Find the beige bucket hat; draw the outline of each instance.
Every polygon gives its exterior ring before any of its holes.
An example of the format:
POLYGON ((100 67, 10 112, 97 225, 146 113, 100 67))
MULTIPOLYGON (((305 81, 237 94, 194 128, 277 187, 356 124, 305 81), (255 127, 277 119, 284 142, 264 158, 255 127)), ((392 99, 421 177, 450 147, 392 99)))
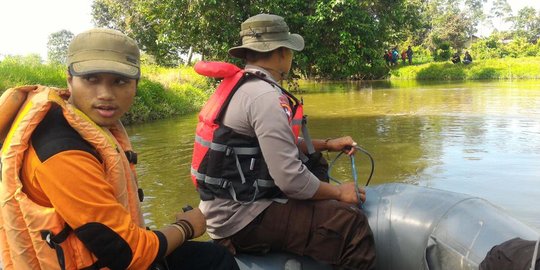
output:
POLYGON ((242 46, 233 47, 228 51, 231 56, 244 59, 245 57, 245 52, 247 49, 259 52, 266 52, 274 50, 280 47, 285 47, 297 51, 301 51, 304 47, 304 39, 299 34, 290 34, 288 26, 282 17, 280 16, 269 14, 259 14, 249 18, 241 24, 241 28, 240 35, 242 39, 242 46))
POLYGON ((68 49, 67 62, 70 73, 75 76, 79 76, 96 73, 111 73, 121 75, 129 78, 136 79, 140 78, 140 52, 136 41, 119 31, 110 29, 100 28, 96 28, 81 33, 74 37, 70 44, 68 49))

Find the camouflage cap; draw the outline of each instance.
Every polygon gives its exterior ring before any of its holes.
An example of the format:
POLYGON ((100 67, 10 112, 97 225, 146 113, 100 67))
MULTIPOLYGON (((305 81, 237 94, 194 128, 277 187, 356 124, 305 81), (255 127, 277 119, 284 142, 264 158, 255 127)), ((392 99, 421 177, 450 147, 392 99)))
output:
POLYGON ((304 39, 299 34, 290 34, 288 26, 282 17, 280 16, 269 14, 259 14, 249 18, 241 24, 241 28, 240 35, 242 39, 242 45, 229 49, 229 54, 234 57, 241 58, 245 58, 245 52, 247 49, 259 52, 266 52, 274 50, 281 47, 285 47, 297 51, 301 51, 304 47, 304 39))
POLYGON ((110 29, 96 28, 81 33, 75 36, 71 42, 68 49, 67 62, 70 73, 75 76, 79 76, 96 73, 111 73, 121 75, 129 78, 136 79, 140 78, 140 52, 137 43, 131 38, 119 31, 110 29))

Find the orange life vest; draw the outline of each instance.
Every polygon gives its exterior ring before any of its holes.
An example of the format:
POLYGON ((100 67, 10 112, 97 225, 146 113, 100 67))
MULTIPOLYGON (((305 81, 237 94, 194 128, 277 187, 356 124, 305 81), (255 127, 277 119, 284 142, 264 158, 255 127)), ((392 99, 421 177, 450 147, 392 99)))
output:
POLYGON ((287 110, 290 124, 295 137, 297 139, 304 122, 302 104, 292 95, 275 83, 255 73, 247 72, 231 64, 222 62, 198 62, 194 67, 196 72, 205 76, 224 79, 199 113, 199 121, 196 130, 191 172, 193 182, 199 191, 202 200, 211 200, 215 196, 229 198, 239 202, 248 203, 261 198, 270 198, 280 196, 282 192, 274 184, 259 148, 257 138, 253 138, 239 134, 222 125, 222 118, 232 97, 237 89, 248 79, 260 79, 266 81, 272 85, 280 88, 284 96, 289 100, 290 110, 287 110))
POLYGON ((1 256, 4 269, 61 269, 60 260, 57 256, 58 247, 54 250, 44 238, 66 233, 67 238, 59 244, 63 253, 64 269, 81 269, 91 266, 97 259, 70 230, 66 230, 67 225, 60 215, 53 208, 41 206, 30 200, 22 190, 22 184, 19 175, 25 152, 28 148, 33 131, 46 115, 53 105, 60 107, 67 122, 88 142, 95 148, 103 160, 107 173, 106 178, 114 188, 117 199, 130 213, 134 222, 144 229, 144 222, 139 208, 138 187, 134 167, 121 152, 131 151, 131 146, 125 130, 119 121, 108 133, 94 123, 85 115, 63 99, 70 95, 66 90, 41 86, 28 86, 19 88, 8 89, 0 99, 0 141, 3 145, 1 151, 1 168, 2 166, 0 197, 0 240, 1 256))

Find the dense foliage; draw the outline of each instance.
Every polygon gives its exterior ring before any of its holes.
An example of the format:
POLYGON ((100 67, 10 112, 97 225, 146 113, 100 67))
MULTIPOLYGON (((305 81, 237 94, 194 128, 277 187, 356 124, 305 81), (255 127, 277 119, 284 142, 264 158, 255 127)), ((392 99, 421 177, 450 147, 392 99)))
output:
POLYGON ((259 13, 274 13, 285 17, 292 32, 302 34, 306 41, 306 49, 296 57, 297 70, 301 70, 304 76, 314 78, 348 78, 362 73, 364 77, 373 78, 382 75, 372 73, 384 64, 379 56, 381 48, 404 37, 405 32, 396 29, 404 30, 416 27, 420 12, 421 0, 413 1, 398 0, 388 1, 329 0, 308 1, 298 0, 293 1, 277 0, 270 1, 254 0, 229 0, 225 1, 207 0, 95 0, 93 6, 93 17, 97 25, 115 28, 126 32, 136 38, 146 52, 153 56, 158 64, 168 66, 177 65, 180 56, 192 48, 206 59, 233 61, 227 54, 228 48, 239 44, 239 27, 242 21, 259 13))
MULTIPOLYGON (((456 51, 472 49, 474 54, 503 57, 515 55, 534 56, 534 45, 540 34, 540 16, 534 9, 529 7, 513 12, 506 0, 396 0, 388 1, 346 0, 287 1, 283 0, 229 0, 223 1, 209 0, 95 0, 93 4, 93 17, 97 26, 119 29, 135 37, 154 62, 163 66, 176 66, 182 61, 181 57, 192 51, 201 54, 204 59, 239 62, 228 57, 227 49, 240 43, 238 33, 241 22, 253 15, 260 13, 274 13, 285 17, 292 32, 303 35, 307 43, 304 51, 296 55, 295 70, 298 76, 314 79, 343 79, 348 78, 371 79, 384 77, 389 72, 382 57, 383 50, 397 46, 399 51, 411 45, 418 53, 414 57, 422 62, 426 56, 432 61, 446 61, 456 51), (472 46, 473 36, 481 25, 492 24, 494 20, 509 22, 512 27, 504 38, 515 41, 516 47, 507 52, 492 52, 487 43, 472 46), (484 13, 486 4, 492 5, 489 13, 484 13)), ((498 35, 498 42, 503 42, 498 35)))
MULTIPOLYGON (((142 71, 143 77, 139 82, 135 103, 122 120, 125 124, 145 122, 169 117, 175 115, 180 115, 198 110, 209 96, 210 82, 204 77, 196 74, 191 67, 177 68, 165 68, 153 66, 144 66, 142 71)), ((11 87, 38 84, 63 88, 67 87, 66 82, 66 69, 64 65, 52 64, 41 64, 39 57, 30 56, 26 57, 8 57, 0 62, 0 93, 11 87)))
POLYGON ((510 40, 501 38, 501 35, 495 34, 488 38, 480 40, 472 45, 471 49, 475 54, 476 58, 481 59, 487 59, 511 57, 513 58, 533 56, 540 56, 540 43, 533 44, 527 41, 525 37, 518 36, 510 40))

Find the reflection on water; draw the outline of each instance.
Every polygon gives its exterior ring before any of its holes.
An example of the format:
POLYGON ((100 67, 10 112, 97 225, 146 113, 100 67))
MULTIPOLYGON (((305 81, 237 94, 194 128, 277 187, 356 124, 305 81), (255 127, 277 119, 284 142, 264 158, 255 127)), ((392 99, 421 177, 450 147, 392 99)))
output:
MULTIPOLYGON (((443 84, 423 84, 408 81, 404 82, 379 82, 367 84, 348 83, 340 84, 320 84, 302 85, 303 89, 310 88, 316 92, 297 94, 303 97, 311 135, 320 138, 335 137, 349 134, 374 156, 376 164, 375 172, 371 184, 391 182, 406 182, 474 195, 484 198, 504 208, 515 216, 540 230, 540 217, 535 201, 540 195, 539 179, 540 173, 540 81, 447 83, 443 84)), ((141 184, 145 190, 146 198, 144 205, 147 219, 151 224, 158 227, 168 223, 173 219, 173 214, 186 204, 196 205, 199 200, 189 177, 189 169, 196 119, 194 115, 142 125, 127 127, 135 148, 140 154, 138 171, 141 184)), ((340 179, 350 179, 348 160, 344 158, 338 161, 332 175, 340 179)), ((367 157, 358 154, 357 165, 361 181, 365 181, 370 167, 367 157)))
POLYGON ((174 214, 187 204, 195 206, 198 204, 198 195, 194 188, 189 177, 189 172, 194 134, 196 122, 196 114, 147 124, 126 127, 132 141, 133 146, 139 155, 137 168, 140 184, 144 190, 145 196, 143 208, 147 225, 161 227, 174 221, 174 214))

